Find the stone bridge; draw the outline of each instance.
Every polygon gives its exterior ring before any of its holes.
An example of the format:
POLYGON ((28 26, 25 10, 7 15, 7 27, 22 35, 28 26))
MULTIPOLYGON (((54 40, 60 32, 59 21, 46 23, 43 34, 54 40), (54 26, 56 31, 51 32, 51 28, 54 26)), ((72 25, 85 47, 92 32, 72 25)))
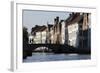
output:
POLYGON ((35 49, 40 47, 44 47, 48 48, 48 51, 45 52, 59 53, 67 53, 65 54, 73 53, 84 54, 88 53, 86 54, 90 53, 90 50, 78 48, 76 48, 72 46, 70 46, 66 44, 26 44, 28 45, 24 45, 23 50, 23 57, 26 56, 31 56, 33 51, 34 53, 35 51, 35 49), (49 52, 49 50, 50 50, 50 51, 49 52))

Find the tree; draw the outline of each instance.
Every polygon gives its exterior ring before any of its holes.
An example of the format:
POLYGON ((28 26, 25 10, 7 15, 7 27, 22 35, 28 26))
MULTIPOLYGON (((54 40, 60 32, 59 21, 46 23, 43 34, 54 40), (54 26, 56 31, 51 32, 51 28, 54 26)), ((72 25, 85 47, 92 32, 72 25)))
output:
POLYGON ((23 27, 23 43, 28 43, 28 35, 27 28, 25 27, 23 27))
POLYGON ((27 57, 29 52, 28 49, 29 48, 28 45, 28 35, 27 28, 25 27, 23 27, 23 59, 27 59, 25 58, 27 57))

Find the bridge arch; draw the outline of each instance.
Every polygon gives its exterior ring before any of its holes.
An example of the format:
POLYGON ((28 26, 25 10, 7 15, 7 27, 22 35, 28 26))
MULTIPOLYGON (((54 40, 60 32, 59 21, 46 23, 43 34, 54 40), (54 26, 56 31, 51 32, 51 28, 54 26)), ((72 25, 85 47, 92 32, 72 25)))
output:
POLYGON ((49 52, 53 51, 49 48, 45 46, 41 46, 37 47, 33 50, 36 52, 49 52))

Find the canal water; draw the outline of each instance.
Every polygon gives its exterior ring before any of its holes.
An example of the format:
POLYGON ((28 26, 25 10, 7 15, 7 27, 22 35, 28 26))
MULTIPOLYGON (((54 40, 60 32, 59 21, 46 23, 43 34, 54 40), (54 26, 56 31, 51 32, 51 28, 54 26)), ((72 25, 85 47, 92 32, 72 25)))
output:
POLYGON ((32 53, 32 56, 28 57, 22 61, 26 63, 31 62, 40 62, 53 61, 61 61, 74 60, 84 60, 91 59, 91 55, 86 55, 72 54, 61 54, 47 53, 32 53))

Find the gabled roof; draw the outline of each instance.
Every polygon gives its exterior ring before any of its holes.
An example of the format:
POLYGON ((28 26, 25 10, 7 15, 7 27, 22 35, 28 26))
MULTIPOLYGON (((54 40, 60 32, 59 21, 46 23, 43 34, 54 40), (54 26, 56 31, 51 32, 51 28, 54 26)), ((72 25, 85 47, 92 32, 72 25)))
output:
POLYGON ((36 25, 36 26, 32 28, 32 32, 39 32, 45 30, 47 28, 44 24, 43 26, 36 25))
POLYGON ((43 31, 48 27, 44 26, 41 26, 39 30, 39 31, 43 31))

